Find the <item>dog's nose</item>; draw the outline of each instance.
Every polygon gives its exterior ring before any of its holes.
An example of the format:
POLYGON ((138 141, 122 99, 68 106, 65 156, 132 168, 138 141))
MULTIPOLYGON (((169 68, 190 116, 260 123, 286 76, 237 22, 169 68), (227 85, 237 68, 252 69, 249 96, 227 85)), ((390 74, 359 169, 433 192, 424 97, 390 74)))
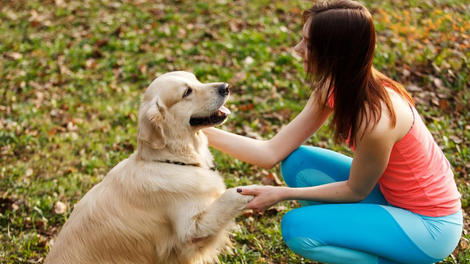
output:
POLYGON ((227 96, 230 92, 228 88, 229 84, 225 83, 224 83, 219 86, 218 86, 217 90, 219 94, 223 96, 227 96))

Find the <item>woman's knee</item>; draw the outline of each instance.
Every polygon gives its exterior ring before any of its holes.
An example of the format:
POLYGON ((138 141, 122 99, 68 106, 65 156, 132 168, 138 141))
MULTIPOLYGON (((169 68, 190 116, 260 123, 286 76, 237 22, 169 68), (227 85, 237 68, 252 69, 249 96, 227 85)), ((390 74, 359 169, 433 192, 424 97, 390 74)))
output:
POLYGON ((312 148, 305 146, 301 146, 295 150, 287 157, 280 163, 280 167, 282 176, 287 185, 291 187, 296 187, 296 178, 298 173, 301 169, 303 164, 307 162, 306 155, 307 157, 308 148, 312 148))
POLYGON ((349 177, 349 173, 352 161, 352 158, 330 150, 311 146, 301 146, 291 153, 286 159, 281 162, 281 173, 287 185, 292 187, 296 187, 296 178, 299 172, 308 169, 312 169, 317 170, 335 179, 336 181, 345 180, 349 177))
POLYGON ((292 170, 299 167, 303 162, 306 151, 307 146, 301 146, 295 150, 290 154, 282 161, 281 162, 281 170, 292 170))

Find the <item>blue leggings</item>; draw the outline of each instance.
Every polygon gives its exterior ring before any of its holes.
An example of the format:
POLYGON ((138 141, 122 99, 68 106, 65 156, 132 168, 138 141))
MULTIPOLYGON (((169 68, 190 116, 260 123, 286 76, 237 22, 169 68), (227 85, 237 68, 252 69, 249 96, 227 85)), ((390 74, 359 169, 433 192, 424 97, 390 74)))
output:
MULTIPOLYGON (((407 210, 392 206, 385 200, 377 185, 370 195, 360 203, 338 204, 326 204, 307 201, 299 201, 303 206, 287 213, 283 218, 281 228, 284 241, 292 251, 308 259, 326 263, 357 264, 380 263, 411 263, 415 264, 426 263, 435 263, 445 258, 453 251, 460 239, 463 223, 463 218, 461 210, 454 214, 442 217, 432 217, 420 215, 407 210)), ((303 187, 314 186, 348 179, 352 160, 351 158, 333 151, 314 147, 301 146, 281 163, 281 171, 284 179, 289 187, 303 187)))

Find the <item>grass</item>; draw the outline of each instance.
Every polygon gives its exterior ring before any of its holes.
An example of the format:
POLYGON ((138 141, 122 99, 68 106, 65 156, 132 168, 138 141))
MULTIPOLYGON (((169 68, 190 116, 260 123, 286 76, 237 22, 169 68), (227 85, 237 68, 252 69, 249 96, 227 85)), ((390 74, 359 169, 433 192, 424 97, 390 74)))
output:
MULTIPOLYGON (((194 3, 190 1, 96 0, 49 0, 37 1, 20 0, 16 1, 0 1, 0 95, 0 263, 42 263, 53 239, 78 201, 91 187, 99 182, 113 166, 136 150, 136 122, 140 96, 151 81, 164 72, 175 70, 193 71, 202 82, 223 81, 230 83, 233 94, 229 102, 233 115, 221 128, 238 134, 269 139, 302 109, 309 95, 302 83, 303 76, 301 62, 292 48, 300 39, 302 10, 310 5, 309 1, 265 0, 249 1, 205 0, 194 3), (62 211, 54 207, 59 201, 67 206, 62 211)), ((374 66, 408 87, 413 94, 420 112, 431 132, 453 166, 464 209, 468 214, 470 203, 470 185, 468 180, 470 168, 470 105, 470 4, 465 0, 406 1, 402 0, 368 1, 364 2, 372 12, 376 25, 378 43, 374 66)), ((220 255, 222 263, 313 263, 294 254, 283 243, 279 228, 281 219, 285 212, 299 205, 295 202, 283 202, 262 215, 246 214, 236 218, 241 230, 234 234, 234 254, 220 255)), ((218 168, 229 186, 257 184, 270 172, 280 176, 279 167, 268 171, 243 163, 213 149, 218 168)), ((469 234, 469 218, 465 215, 465 228, 460 245, 443 263, 470 263, 469 234)), ((352 154, 346 147, 333 145, 329 131, 324 128, 306 143, 352 154)))

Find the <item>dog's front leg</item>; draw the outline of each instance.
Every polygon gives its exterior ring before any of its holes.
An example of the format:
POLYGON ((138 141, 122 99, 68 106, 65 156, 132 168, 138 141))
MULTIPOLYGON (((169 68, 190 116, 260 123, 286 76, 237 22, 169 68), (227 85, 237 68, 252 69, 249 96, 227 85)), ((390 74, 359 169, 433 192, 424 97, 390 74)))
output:
POLYGON ((253 198, 254 196, 238 194, 235 187, 227 190, 218 198, 204 211, 195 216, 194 217, 194 233, 192 234, 192 240, 200 240, 205 238, 212 237, 224 230, 232 223, 234 218, 241 213, 244 208, 253 198))

